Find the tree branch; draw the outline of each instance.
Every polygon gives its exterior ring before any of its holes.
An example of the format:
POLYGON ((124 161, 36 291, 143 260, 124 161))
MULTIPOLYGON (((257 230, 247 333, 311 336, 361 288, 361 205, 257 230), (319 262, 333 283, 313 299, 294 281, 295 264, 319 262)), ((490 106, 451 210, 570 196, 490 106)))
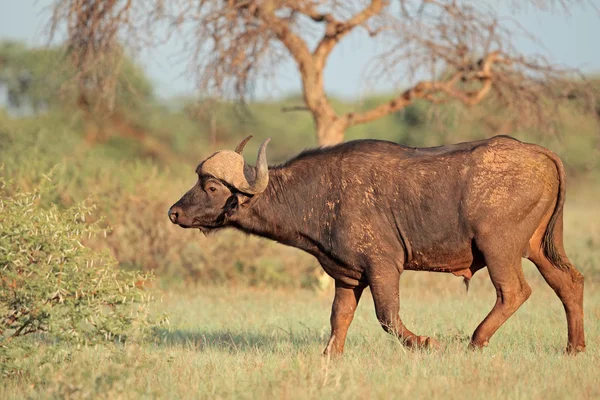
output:
POLYGON ((308 69, 314 68, 310 51, 305 41, 293 32, 290 28, 289 23, 277 17, 274 12, 275 8, 273 1, 267 1, 263 4, 256 7, 256 15, 265 22, 281 41, 288 50, 290 54, 297 63, 301 73, 308 69))
POLYGON ((334 114, 333 110, 326 98, 323 91, 322 73, 323 71, 315 62, 305 41, 293 32, 288 21, 282 20, 275 15, 275 3, 271 0, 266 2, 257 8, 256 12, 258 17, 269 26, 269 29, 275 34, 288 50, 291 55, 297 64, 303 84, 304 95, 305 101, 309 109, 314 113, 322 112, 328 114, 334 114))
POLYGON ((428 91, 441 88, 441 84, 436 82, 428 81, 418 83, 416 86, 405 91, 399 96, 366 112, 358 113, 351 112, 346 114, 347 124, 349 126, 355 125, 372 121, 399 110, 407 106, 416 98, 424 98, 429 95, 428 91))
POLYGON ((347 125, 350 126, 372 121, 399 110, 409 105, 416 99, 424 99, 437 104, 446 101, 450 98, 456 99, 469 106, 477 104, 488 94, 493 85, 493 80, 492 65, 499 63, 509 63, 500 57, 500 53, 496 51, 489 54, 477 63, 479 70, 467 73, 460 71, 456 72, 449 78, 445 81, 423 81, 411 88, 405 91, 399 96, 366 112, 358 113, 353 112, 346 114, 347 125), (460 81, 465 82, 474 81, 481 82, 481 88, 469 91, 456 88, 456 84, 460 81), (443 94, 449 98, 444 98, 435 97, 435 94, 443 94))
POLYGON ((292 5, 290 6, 293 10, 301 13, 309 17, 316 22, 325 22, 329 23, 334 22, 334 18, 331 14, 327 13, 321 13, 316 10, 315 9, 312 4, 309 4, 304 7, 300 7, 297 5, 292 5))
MULTIPOLYGON (((323 20, 328 22, 325 33, 318 45, 313 54, 316 63, 319 69, 323 67, 328 56, 337 43, 354 28, 364 23, 373 16, 379 14, 384 7, 388 5, 388 0, 372 0, 369 6, 353 16, 348 20, 344 22, 335 20, 331 15, 327 14, 323 16, 323 20)), ((311 16, 314 21, 316 19, 311 16)))

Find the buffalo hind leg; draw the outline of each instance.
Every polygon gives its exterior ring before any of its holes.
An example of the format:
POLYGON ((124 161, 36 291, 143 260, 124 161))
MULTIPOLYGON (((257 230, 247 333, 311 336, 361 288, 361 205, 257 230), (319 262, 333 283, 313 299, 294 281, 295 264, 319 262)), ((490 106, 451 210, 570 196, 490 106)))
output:
POLYGON ((539 246, 535 246, 535 250, 531 248, 529 259, 535 264, 545 280, 558 296, 563 304, 566 314, 568 330, 568 342, 566 350, 569 353, 577 353, 585 350, 583 299, 584 285, 584 279, 580 272, 571 264, 561 246, 559 247, 563 260, 568 262, 569 269, 561 269, 552 264, 543 254, 539 246))
POLYGON ((395 273, 388 276, 381 276, 381 275, 370 277, 369 284, 373 298, 375 307, 376 315, 383 329, 387 332, 397 337, 407 348, 440 348, 439 343, 433 338, 422 336, 417 336, 405 327, 399 315, 399 273, 395 273))
POLYGON ((584 279, 580 272, 575 268, 568 258, 564 249, 563 240, 563 217, 562 210, 554 228, 552 240, 562 259, 569 266, 565 268, 560 268, 554 265, 547 259, 542 250, 542 240, 547 224, 542 224, 534 234, 530 241, 528 257, 536 266, 545 280, 561 300, 565 309, 568 329, 568 343, 566 349, 568 353, 577 353, 585 350, 583 301, 584 279))
POLYGON ((360 287, 350 288, 336 281, 335 286, 335 295, 332 307, 330 320, 331 326, 331 335, 328 344, 323 353, 325 355, 339 355, 343 353, 344 346, 348 328, 353 320, 354 314, 363 291, 365 287, 360 287))
POLYGON ((470 343, 470 348, 479 348, 487 346, 491 337, 499 328, 529 297, 531 293, 531 289, 525 280, 521 264, 521 259, 518 255, 509 260, 502 256, 498 257, 484 253, 490 277, 497 293, 497 299, 493 308, 490 312, 475 330, 470 343))

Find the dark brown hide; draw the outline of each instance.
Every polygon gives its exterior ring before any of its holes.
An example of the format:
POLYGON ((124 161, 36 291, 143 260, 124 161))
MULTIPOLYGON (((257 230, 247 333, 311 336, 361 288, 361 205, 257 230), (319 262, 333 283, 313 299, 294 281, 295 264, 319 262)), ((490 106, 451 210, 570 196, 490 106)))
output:
POLYGON ((521 142, 509 137, 495 137, 491 139, 432 148, 412 148, 385 141, 361 140, 304 152, 286 163, 269 169, 269 184, 264 192, 251 196, 241 193, 229 184, 205 175, 199 166, 199 182, 170 209, 170 220, 183 226, 208 230, 229 226, 305 250, 316 257, 324 269, 337 283, 331 318, 332 335, 325 352, 342 353, 347 330, 363 289, 370 286, 378 319, 386 331, 398 336, 410 347, 437 346, 435 339, 415 335, 404 326, 399 315, 399 277, 403 270, 449 272, 469 280, 474 272, 486 266, 497 292, 497 303, 473 334, 471 347, 484 347, 494 333, 520 306, 532 292, 523 275, 521 257, 532 260, 566 307, 568 325, 568 352, 576 352, 585 349, 583 326, 583 278, 565 255, 562 240, 562 220, 565 189, 565 175, 561 161, 555 154, 540 146, 521 142))

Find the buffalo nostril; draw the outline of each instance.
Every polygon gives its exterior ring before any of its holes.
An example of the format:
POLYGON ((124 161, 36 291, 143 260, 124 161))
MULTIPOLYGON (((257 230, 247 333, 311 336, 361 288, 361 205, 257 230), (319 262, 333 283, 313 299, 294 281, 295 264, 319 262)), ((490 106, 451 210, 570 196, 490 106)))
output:
POLYGON ((178 218, 180 214, 180 210, 179 209, 175 207, 171 207, 168 212, 169 219, 170 219, 172 223, 177 223, 178 218))

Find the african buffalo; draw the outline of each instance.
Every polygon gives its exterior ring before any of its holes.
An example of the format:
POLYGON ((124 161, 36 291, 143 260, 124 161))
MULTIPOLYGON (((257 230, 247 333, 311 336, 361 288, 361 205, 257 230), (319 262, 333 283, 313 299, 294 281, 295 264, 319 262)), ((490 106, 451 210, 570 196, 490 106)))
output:
POLYGON ((281 165, 268 167, 266 155, 267 140, 261 145, 255 167, 248 165, 241 155, 248 136, 234 151, 222 150, 202 161, 197 168, 198 182, 167 212, 171 221, 185 228, 197 228, 205 232, 229 226, 299 248, 315 256, 323 268, 335 281, 335 294, 331 315, 331 336, 324 353, 342 353, 347 331, 364 288, 370 286, 377 317, 385 331, 394 334, 408 347, 438 347, 438 342, 433 338, 415 335, 405 327, 399 315, 399 278, 403 270, 447 272, 464 277, 466 284, 476 271, 487 266, 498 297, 494 307, 473 333, 470 347, 485 347, 496 330, 530 297, 531 289, 524 277, 520 259, 527 258, 533 262, 564 304, 568 325, 568 353, 585 350, 583 319, 583 277, 567 258, 563 246, 563 207, 565 200, 565 173, 561 160, 548 149, 504 136, 489 139, 432 148, 413 148, 386 141, 361 140, 305 151, 281 165))

